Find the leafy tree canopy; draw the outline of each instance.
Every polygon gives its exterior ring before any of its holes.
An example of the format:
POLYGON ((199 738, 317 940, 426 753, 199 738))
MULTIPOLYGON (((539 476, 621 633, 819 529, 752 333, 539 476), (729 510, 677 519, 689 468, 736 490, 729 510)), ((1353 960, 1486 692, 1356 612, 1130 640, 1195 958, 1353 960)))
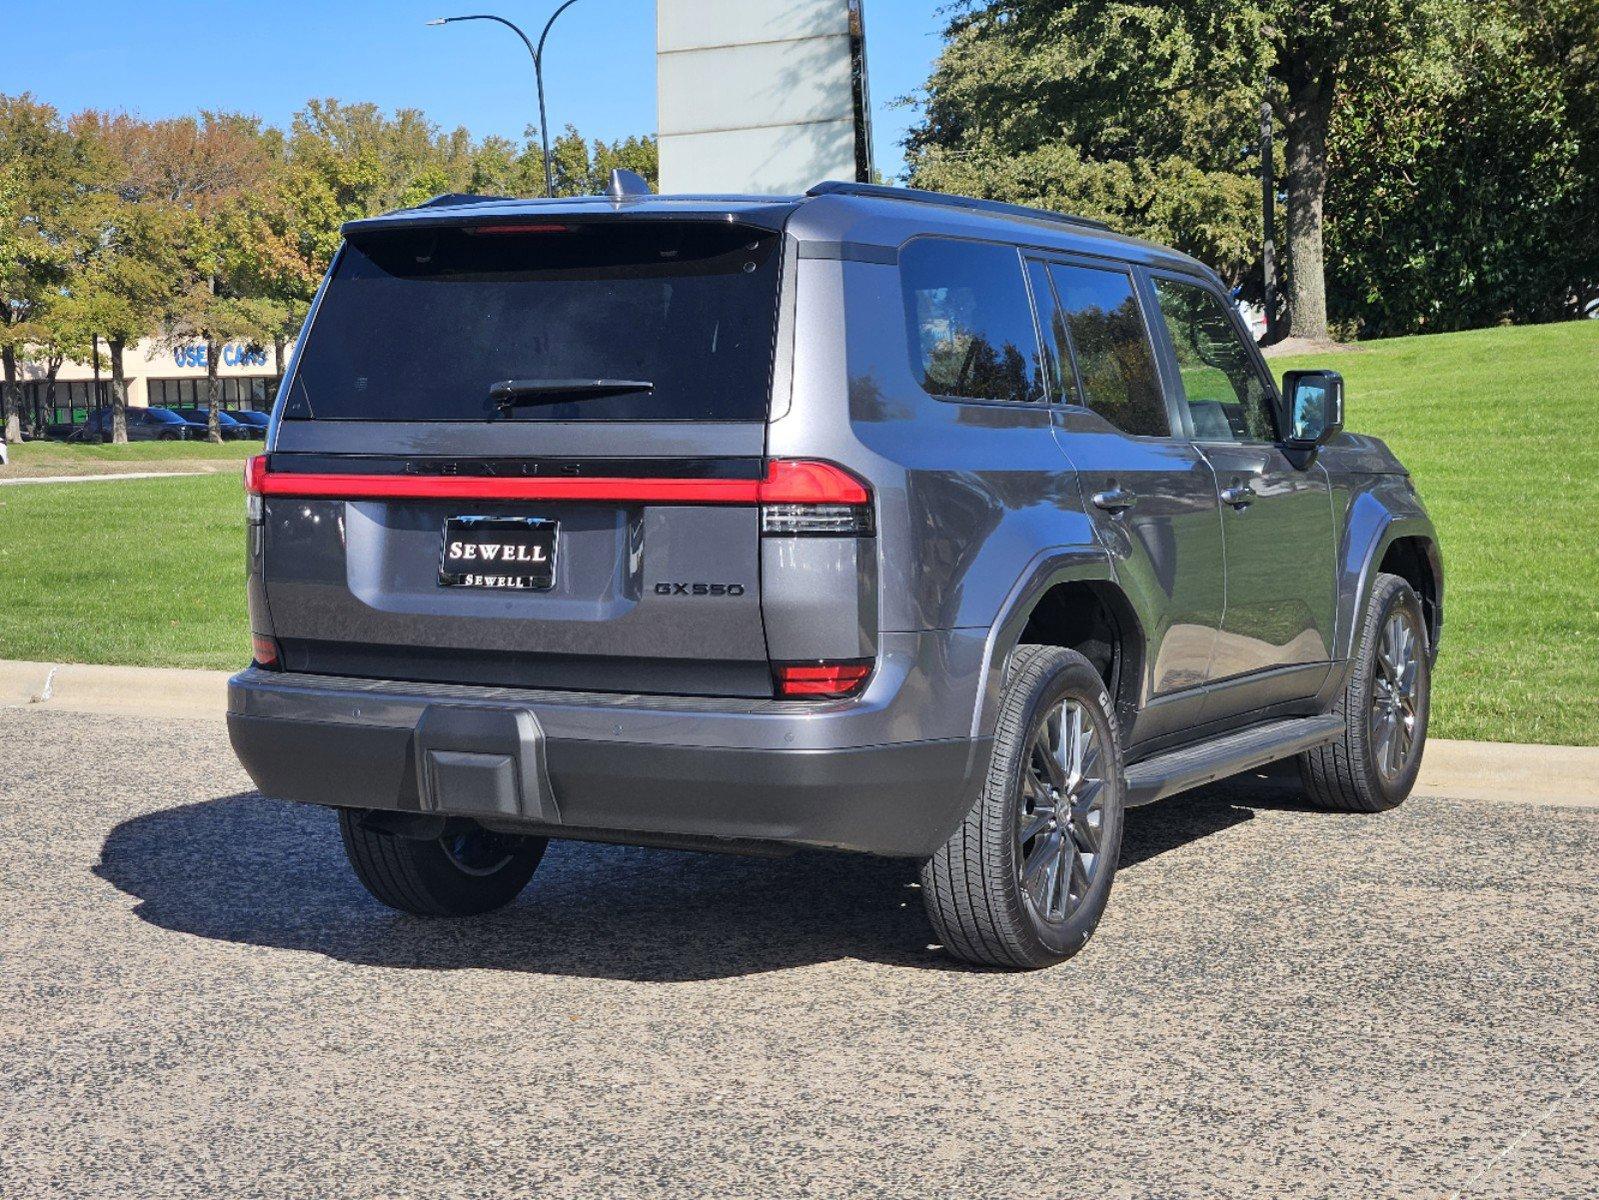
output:
POLYGON ((1276 173, 1289 201, 1281 210, 1293 276, 1321 275, 1323 215, 1332 317, 1344 330, 1372 334, 1569 314, 1594 293, 1599 215, 1599 5, 1590 0, 1262 0, 1183 0, 1167 4, 1077 0, 968 0, 954 7, 945 48, 920 99, 921 120, 906 142, 913 184, 1078 212, 1191 252, 1258 296, 1261 239, 1257 111, 1263 98, 1272 103, 1278 126, 1276 173))

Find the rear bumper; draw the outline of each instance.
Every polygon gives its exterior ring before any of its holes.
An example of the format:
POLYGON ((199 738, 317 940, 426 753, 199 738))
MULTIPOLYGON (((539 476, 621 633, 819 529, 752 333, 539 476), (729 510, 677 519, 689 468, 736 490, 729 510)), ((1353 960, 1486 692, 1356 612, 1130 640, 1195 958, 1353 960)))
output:
POLYGON ((750 701, 626 696, 400 683, 248 670, 230 680, 228 730, 239 759, 264 795, 344 808, 469 815, 547 835, 644 841, 726 841, 837 848, 891 856, 926 857, 945 841, 964 815, 989 756, 990 741, 971 737, 849 745, 849 702, 750 701))

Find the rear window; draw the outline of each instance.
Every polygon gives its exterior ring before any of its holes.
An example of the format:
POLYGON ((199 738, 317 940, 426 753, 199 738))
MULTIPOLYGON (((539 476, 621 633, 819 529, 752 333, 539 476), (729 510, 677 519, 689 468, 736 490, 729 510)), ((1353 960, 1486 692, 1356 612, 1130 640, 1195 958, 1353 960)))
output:
POLYGON ((505 420, 610 421, 763 421, 767 413, 778 289, 777 234, 724 224, 665 221, 577 225, 548 222, 380 233, 345 245, 297 363, 284 410, 285 419, 419 421, 505 420), (579 395, 540 391, 539 382, 613 380, 648 382, 651 390, 579 395), (515 406, 499 407, 490 390, 511 380, 522 388, 515 406))

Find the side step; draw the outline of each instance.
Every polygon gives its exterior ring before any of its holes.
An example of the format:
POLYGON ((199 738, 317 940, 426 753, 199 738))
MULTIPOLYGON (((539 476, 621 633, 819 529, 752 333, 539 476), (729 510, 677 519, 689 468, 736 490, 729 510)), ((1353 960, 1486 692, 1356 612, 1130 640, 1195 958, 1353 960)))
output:
POLYGON ((1278 720, 1139 762, 1126 770, 1126 806, 1138 806, 1329 743, 1344 733, 1344 722, 1340 716, 1327 715, 1305 718, 1278 720))

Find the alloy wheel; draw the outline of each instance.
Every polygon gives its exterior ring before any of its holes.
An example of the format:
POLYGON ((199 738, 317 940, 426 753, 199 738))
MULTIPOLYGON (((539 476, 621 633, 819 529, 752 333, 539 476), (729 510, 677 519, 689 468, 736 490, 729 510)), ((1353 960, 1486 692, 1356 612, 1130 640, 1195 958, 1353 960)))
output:
POLYGON ((1028 903, 1040 918, 1052 924, 1065 921, 1080 905, 1103 869, 1105 855, 1101 854, 1104 805, 1103 749, 1094 724, 1080 703, 1065 698, 1048 710, 1034 732, 1022 781, 1022 793, 1018 807, 1016 855, 1022 889, 1028 903))
POLYGON ((1384 624, 1377 655, 1377 667, 1372 690, 1370 725, 1372 752, 1377 770, 1385 781, 1393 781, 1408 767, 1415 752, 1421 681, 1420 659, 1422 640, 1412 614, 1404 608, 1398 608, 1390 614, 1384 624))

